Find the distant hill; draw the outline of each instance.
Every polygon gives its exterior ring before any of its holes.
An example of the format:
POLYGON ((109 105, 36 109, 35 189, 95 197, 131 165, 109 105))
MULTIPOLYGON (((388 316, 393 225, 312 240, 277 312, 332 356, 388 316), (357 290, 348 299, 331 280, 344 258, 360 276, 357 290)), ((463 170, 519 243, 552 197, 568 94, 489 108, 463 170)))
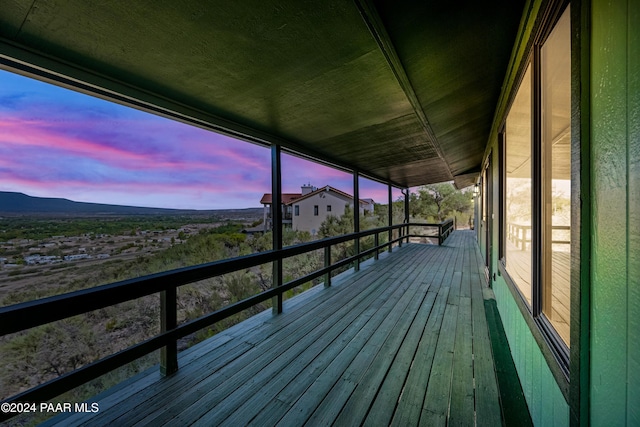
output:
POLYGON ((23 193, 0 191, 0 213, 11 214, 47 214, 74 215, 178 215, 191 214, 195 215, 206 214, 232 218, 245 217, 249 218, 262 216, 263 208, 208 210, 187 210, 128 206, 92 203, 78 202, 61 198, 45 198, 29 196, 23 193))

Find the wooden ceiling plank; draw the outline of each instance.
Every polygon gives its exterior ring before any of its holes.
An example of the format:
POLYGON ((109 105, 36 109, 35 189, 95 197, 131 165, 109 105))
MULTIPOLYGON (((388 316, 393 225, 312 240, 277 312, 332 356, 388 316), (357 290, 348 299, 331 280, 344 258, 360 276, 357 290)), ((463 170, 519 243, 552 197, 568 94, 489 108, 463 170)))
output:
POLYGON ((364 21, 378 45, 395 77, 405 94, 421 124, 427 136, 426 141, 437 154, 445 167, 451 179, 454 179, 440 147, 434 132, 416 94, 412 84, 399 58, 383 23, 375 7, 370 0, 354 0, 357 7, 361 14, 364 21))

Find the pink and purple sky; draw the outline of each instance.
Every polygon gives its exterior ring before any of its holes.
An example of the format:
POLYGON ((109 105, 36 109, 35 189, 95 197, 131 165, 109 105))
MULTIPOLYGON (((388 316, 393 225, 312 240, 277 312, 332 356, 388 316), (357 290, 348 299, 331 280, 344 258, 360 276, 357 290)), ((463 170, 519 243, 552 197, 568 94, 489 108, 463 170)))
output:
MULTIPOLYGON (((234 139, 15 74, 0 70, 0 191, 14 191, 40 197, 60 197, 77 201, 140 206, 187 209, 213 209, 258 207, 262 194, 270 191, 270 149, 234 139)), ((310 183, 318 187, 329 185, 352 194, 352 175, 288 155, 283 155, 283 192, 299 192, 301 184, 310 183)), ((387 190, 386 185, 360 178, 360 197, 387 204, 387 190)), ((400 190, 393 189, 394 200, 400 196, 400 190)))

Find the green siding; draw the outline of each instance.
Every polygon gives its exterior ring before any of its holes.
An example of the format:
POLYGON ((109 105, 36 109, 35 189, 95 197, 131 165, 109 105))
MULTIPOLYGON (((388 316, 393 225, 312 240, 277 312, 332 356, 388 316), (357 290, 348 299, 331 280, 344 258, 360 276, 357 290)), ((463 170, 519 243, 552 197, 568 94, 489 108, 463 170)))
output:
POLYGON ((548 366, 530 330, 503 279, 499 277, 493 283, 498 307, 521 383, 534 425, 545 426, 569 426, 569 407, 548 366))
POLYGON ((640 218, 640 170, 639 166, 640 148, 639 112, 640 96, 640 35, 639 3, 634 0, 593 0, 592 5, 592 87, 591 100, 592 138, 591 142, 593 199, 592 246, 591 371, 591 422, 595 425, 640 425, 638 403, 640 399, 640 292, 639 288, 640 218))
MULTIPOLYGON (((580 421, 594 425, 640 425, 640 301, 640 2, 636 0, 591 0, 591 59, 586 66, 591 68, 590 82, 582 82, 590 87, 590 110, 583 113, 591 118, 588 138, 590 162, 588 176, 591 192, 586 209, 591 212, 590 230, 584 238, 590 241, 590 254, 581 261, 590 273, 581 289, 590 289, 589 340, 581 343, 590 354, 588 420, 580 421)), ((499 275, 493 286, 499 310, 515 364, 534 425, 567 425, 570 421, 568 404, 515 300, 503 279, 499 275)), ((518 64, 522 58, 522 47, 528 39, 529 23, 536 19, 539 2, 533 0, 528 18, 523 27, 523 40, 515 49, 514 63, 518 64)), ((487 151, 497 152, 497 122, 487 151)), ((506 80, 505 93, 513 92, 513 68, 506 80)), ((493 272, 497 267, 497 244, 492 254, 493 272)), ((492 241, 498 242, 497 222, 494 222, 492 241)), ((497 156, 493 157, 494 177, 498 177, 497 156)), ((493 182, 494 194, 498 194, 498 179, 493 182)), ((494 212, 499 212, 497 197, 493 205, 494 212)), ((505 111, 500 106, 498 117, 505 111)))
MULTIPOLYGON (((504 280, 500 275, 496 275, 496 280, 492 281, 498 308, 508 341, 513 359, 534 425, 543 426, 568 426, 570 422, 569 413, 569 406, 530 329, 504 280)), ((497 136, 495 132, 486 151, 492 153, 491 165, 492 169, 494 198, 492 208, 494 215, 492 233, 493 244, 492 249, 492 271, 498 272, 499 206, 499 169, 497 136)), ((522 37, 515 49, 515 64, 519 63, 525 55, 525 46, 533 30, 534 22, 540 13, 541 1, 532 0, 525 9, 527 18, 522 25, 522 37)), ((516 76, 510 74, 507 78, 505 93, 512 91, 516 76)), ((506 106, 501 103, 498 108, 506 115, 506 106)), ((514 73, 518 67, 516 66, 509 70, 514 73)), ((498 124, 493 127, 497 132, 498 124)))

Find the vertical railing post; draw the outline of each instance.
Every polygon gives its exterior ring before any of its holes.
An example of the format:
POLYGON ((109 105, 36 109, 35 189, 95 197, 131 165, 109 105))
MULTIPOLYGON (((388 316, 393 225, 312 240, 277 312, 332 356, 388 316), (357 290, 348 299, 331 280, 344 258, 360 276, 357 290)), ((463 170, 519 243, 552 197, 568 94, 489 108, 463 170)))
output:
MULTIPOLYGON (((271 148, 272 189, 272 247, 274 251, 282 250, 282 197, 281 174, 281 146, 272 143, 271 148)), ((277 258, 273 263, 272 286, 275 288, 281 286, 283 281, 282 272, 282 258, 277 258)), ((282 313, 283 295, 280 293, 272 299, 272 310, 274 314, 282 313)))
MULTIPOLYGON (((175 329, 177 326, 177 289, 173 287, 160 293, 161 326, 161 333, 175 329)), ((177 348, 177 341, 173 340, 161 349, 160 370, 162 375, 168 376, 178 371, 177 348)))
POLYGON ((400 248, 402 247, 403 235, 404 227, 400 227, 399 229, 398 227, 398 237, 400 238, 399 242, 399 246, 400 248))
POLYGON ((377 231, 374 235, 374 247, 376 248, 374 257, 376 261, 377 260, 379 259, 379 248, 378 250, 379 242, 379 234, 377 231))
MULTIPOLYGON (((391 184, 388 184, 388 225, 390 228, 393 224, 393 220, 392 193, 392 188, 391 184)), ((388 234, 388 238, 389 246, 388 250, 391 254, 392 250, 393 230, 389 228, 388 234)))
POLYGON ((515 227, 515 233, 516 237, 515 239, 516 243, 516 247, 520 247, 522 243, 521 236, 521 229, 517 227, 515 227))
MULTIPOLYGON (((328 245, 324 247, 324 267, 327 268, 331 266, 331 247, 332 246, 328 245)), ((331 286, 331 272, 329 271, 325 273, 324 278, 324 287, 326 288, 331 286)))
POLYGON ((438 237, 439 245, 442 245, 443 240, 442 231, 442 223, 439 223, 438 226, 438 237))
MULTIPOLYGON (((357 171, 353 171, 353 176, 354 203, 354 232, 359 234, 360 230, 360 220, 359 211, 360 207, 359 188, 359 175, 357 171)), ((360 238, 356 237, 354 241, 354 248, 356 257, 354 265, 354 271, 359 271, 360 267, 360 238)))

